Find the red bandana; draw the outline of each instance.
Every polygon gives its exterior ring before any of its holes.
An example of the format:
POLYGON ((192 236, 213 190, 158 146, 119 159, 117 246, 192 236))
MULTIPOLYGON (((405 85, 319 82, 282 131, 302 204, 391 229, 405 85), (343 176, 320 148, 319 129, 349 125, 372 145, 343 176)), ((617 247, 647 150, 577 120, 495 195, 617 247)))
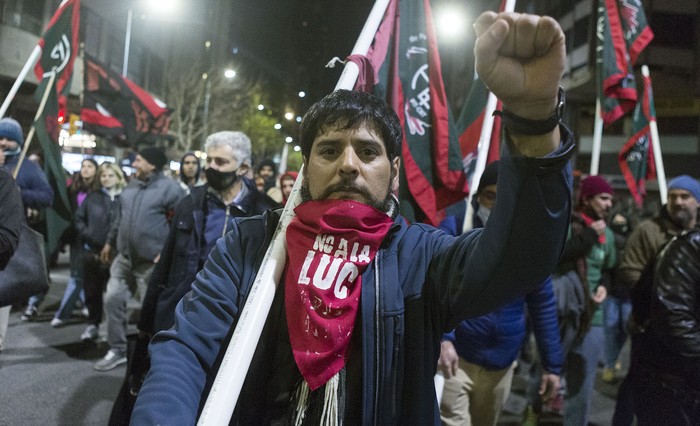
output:
POLYGON ((285 277, 285 303, 289 334, 294 357, 301 373, 312 391, 319 388, 344 367, 361 295, 361 274, 373 259, 382 241, 393 222, 388 215, 362 203, 345 200, 308 201, 295 208, 296 216, 289 225, 286 232, 288 261, 285 277))
MULTIPOLYGON (((580 213, 585 225, 588 227, 592 224, 591 223, 595 222, 596 220, 587 215, 583 213, 580 213)), ((602 244, 606 244, 606 236, 604 232, 603 234, 599 235, 598 238, 598 242, 602 244)))

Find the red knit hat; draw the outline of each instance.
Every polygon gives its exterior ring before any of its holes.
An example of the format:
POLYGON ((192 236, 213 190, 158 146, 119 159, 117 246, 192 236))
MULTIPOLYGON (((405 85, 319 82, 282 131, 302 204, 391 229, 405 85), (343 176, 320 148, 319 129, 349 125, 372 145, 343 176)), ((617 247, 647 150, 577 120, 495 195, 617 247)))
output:
POLYGON ((579 200, 585 200, 590 198, 598 194, 604 193, 613 194, 613 190, 610 184, 603 178, 599 176, 589 176, 581 181, 580 185, 579 196, 579 200))

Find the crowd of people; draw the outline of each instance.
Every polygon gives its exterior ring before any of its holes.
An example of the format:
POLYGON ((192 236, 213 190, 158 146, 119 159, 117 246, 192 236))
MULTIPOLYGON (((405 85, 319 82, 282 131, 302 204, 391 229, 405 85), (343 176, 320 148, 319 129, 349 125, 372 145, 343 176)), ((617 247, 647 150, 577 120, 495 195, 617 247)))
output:
MULTIPOLYGON (((473 198, 473 229, 464 232, 448 218, 439 229, 403 220, 394 193, 398 188, 402 132, 398 116, 386 103, 365 93, 339 90, 314 104, 301 121, 300 144, 306 172, 300 190, 301 203, 286 231, 287 264, 237 401, 233 401, 233 424, 404 424, 495 425, 509 394, 521 351, 533 332, 538 350, 530 368, 524 424, 532 425, 544 409, 559 410, 565 425, 588 425, 596 374, 608 383, 620 380, 620 353, 629 336, 632 341, 630 371, 620 386, 613 425, 695 424, 700 416, 700 232, 697 227, 700 183, 688 174, 669 180, 668 199, 655 216, 641 221, 615 205, 616 192, 601 176, 587 176, 573 187, 568 162, 573 150, 573 136, 560 120, 558 89, 564 64, 564 34, 553 19, 531 16, 486 13, 477 20, 477 70, 484 83, 504 102, 502 117, 506 132, 500 161, 488 165, 473 198), (445 378, 443 389, 434 388, 436 371, 445 378)), ((149 351, 132 354, 150 362, 127 391, 135 399, 112 414, 116 424, 193 424, 200 411, 280 216, 298 173, 277 173, 277 165, 268 159, 253 165, 250 139, 240 131, 223 131, 207 136, 203 159, 186 152, 174 180, 162 172, 169 158, 154 145, 137 148, 128 179, 118 165, 86 157, 67 187, 74 221, 62 240, 70 248, 70 280, 50 326, 62 327, 77 310, 88 322, 79 339, 92 342, 104 336, 110 349, 93 367, 98 371, 109 371, 127 362, 127 303, 131 297, 140 303, 139 336, 149 351)), ((1 268, 17 246, 16 215, 31 217, 51 205, 54 194, 39 166, 24 160, 13 185, 11 176, 24 141, 20 124, 9 118, 0 120, 1 268)), ((24 306, 21 319, 31 321, 41 308, 42 294, 36 294, 24 306)), ((0 308, 0 351, 4 343, 10 307, 0 308)))

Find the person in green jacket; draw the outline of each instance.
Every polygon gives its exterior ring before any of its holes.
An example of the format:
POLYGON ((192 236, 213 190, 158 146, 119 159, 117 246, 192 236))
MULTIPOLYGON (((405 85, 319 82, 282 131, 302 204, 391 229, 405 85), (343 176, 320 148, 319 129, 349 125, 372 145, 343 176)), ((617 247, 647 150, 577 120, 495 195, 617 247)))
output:
MULTIPOLYGON (((607 296, 607 289, 610 279, 610 274, 616 263, 616 252, 613 232, 606 226, 606 219, 610 212, 613 204, 613 189, 605 179, 599 176, 589 176, 581 181, 578 199, 577 209, 573 214, 568 240, 555 274, 555 287, 557 283, 556 278, 574 270, 584 288, 582 304, 582 317, 578 325, 577 335, 565 356, 564 372, 565 376, 566 394, 564 404, 564 425, 586 425, 590 408, 598 360, 600 359, 604 345, 603 312, 599 307, 607 296)), ((561 294, 555 288, 555 294, 561 294)))

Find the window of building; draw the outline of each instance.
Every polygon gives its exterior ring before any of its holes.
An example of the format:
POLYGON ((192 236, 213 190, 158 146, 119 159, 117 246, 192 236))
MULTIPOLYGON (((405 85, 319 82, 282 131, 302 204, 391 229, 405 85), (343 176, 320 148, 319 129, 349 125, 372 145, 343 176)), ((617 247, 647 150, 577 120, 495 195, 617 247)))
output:
MULTIPOLYGON (((41 35, 43 28, 43 21, 47 0, 6 0, 2 12, 2 23, 21 28, 37 35, 41 35)), ((51 4, 55 3, 49 0, 51 4)))

